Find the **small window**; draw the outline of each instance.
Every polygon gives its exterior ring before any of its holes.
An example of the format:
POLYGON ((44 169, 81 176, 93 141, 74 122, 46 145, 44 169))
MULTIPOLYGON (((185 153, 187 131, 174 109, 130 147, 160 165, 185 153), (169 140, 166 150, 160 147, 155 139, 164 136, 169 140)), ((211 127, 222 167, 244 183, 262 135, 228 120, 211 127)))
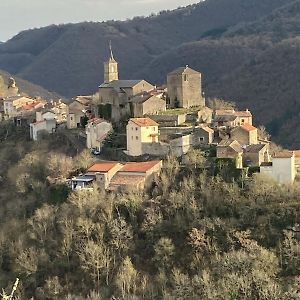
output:
POLYGON ((202 142, 206 139, 204 137, 200 137, 199 140, 201 142, 202 142))
POLYGON ((184 75, 184 81, 188 81, 187 76, 188 75, 184 75))
POLYGON ((133 141, 133 136, 131 137, 132 139, 133 141))
POLYGON ((135 128, 131 127, 131 131, 132 130, 135 128))
POLYGON ((138 136, 136 136, 136 140, 138 140, 138 136))
POLYGON ((148 130, 149 128, 147 125, 146 129, 148 130))
POLYGON ((138 127, 135 128, 137 132, 138 128, 138 127))
POLYGON ((155 131, 155 127, 153 127, 153 131, 155 131))
POLYGON ((71 122, 73 119, 72 115, 70 118, 71 122))

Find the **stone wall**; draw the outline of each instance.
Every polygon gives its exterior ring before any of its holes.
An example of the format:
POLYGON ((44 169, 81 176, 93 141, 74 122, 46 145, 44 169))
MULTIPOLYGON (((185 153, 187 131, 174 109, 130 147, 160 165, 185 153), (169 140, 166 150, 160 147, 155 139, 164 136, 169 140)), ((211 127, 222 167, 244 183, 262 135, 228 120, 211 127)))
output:
POLYGON ((170 152, 170 145, 166 143, 159 142, 157 143, 142 143, 142 150, 143 154, 147 154, 155 156, 160 156, 158 157, 167 156, 170 152))

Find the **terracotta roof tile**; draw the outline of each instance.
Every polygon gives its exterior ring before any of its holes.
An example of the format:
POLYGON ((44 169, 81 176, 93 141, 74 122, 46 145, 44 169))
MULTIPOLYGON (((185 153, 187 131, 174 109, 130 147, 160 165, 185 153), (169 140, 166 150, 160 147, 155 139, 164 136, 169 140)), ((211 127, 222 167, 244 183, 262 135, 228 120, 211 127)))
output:
POLYGON ((101 163, 96 163, 90 167, 87 171, 88 172, 107 172, 109 171, 117 165, 120 163, 118 162, 99 162, 101 163))
POLYGON ((273 158, 292 158, 294 156, 294 152, 293 151, 289 151, 288 150, 284 151, 278 152, 273 155, 273 158))
POLYGON ((300 156, 300 150, 295 150, 293 151, 295 155, 295 157, 299 158, 300 156))
POLYGON ((239 127, 249 132, 255 130, 257 130, 257 128, 249 124, 244 124, 239 127))
POLYGON ((150 126, 158 126, 159 124, 153 120, 147 117, 148 118, 131 118, 130 121, 131 121, 137 125, 141 127, 150 126))
POLYGON ((132 162, 126 163, 124 167, 119 171, 121 172, 146 172, 153 168, 155 166, 162 163, 160 162, 162 161, 149 161, 145 162, 132 162))
POLYGON ((236 116, 241 117, 252 117, 252 115, 250 111, 246 110, 247 111, 236 111, 235 114, 236 116))

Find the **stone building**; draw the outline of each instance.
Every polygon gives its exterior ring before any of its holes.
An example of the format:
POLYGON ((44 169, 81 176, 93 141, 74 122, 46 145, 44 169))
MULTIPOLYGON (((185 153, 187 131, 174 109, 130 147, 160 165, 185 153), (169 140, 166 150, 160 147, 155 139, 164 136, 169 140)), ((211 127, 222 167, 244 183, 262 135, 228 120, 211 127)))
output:
POLYGON ((260 173, 270 177, 280 184, 293 184, 295 180, 296 175, 295 156, 294 152, 292 151, 283 151, 275 154, 272 158, 272 163, 262 164, 260 168, 260 173))
POLYGON ((159 96, 161 95, 157 95, 150 92, 144 92, 142 93, 132 97, 130 100, 131 110, 131 116, 136 117, 142 117, 148 114, 156 114, 162 111, 166 111, 166 101, 159 96))
POLYGON ((104 63, 104 83, 99 86, 99 98, 97 102, 98 106, 98 113, 100 117, 117 122, 121 119, 130 116, 130 104, 129 100, 134 96, 141 93, 150 91, 154 89, 154 86, 144 80, 119 80, 118 73, 118 64, 114 58, 111 49, 110 56, 108 61, 104 63))
POLYGON ((250 145, 248 146, 244 149, 243 160, 244 166, 259 166, 263 163, 267 163, 270 162, 269 148, 269 144, 258 144, 254 145, 250 145))
POLYGON ((84 123, 83 121, 86 117, 86 116, 90 109, 90 103, 86 103, 78 100, 76 100, 72 102, 67 106, 67 127, 68 129, 72 129, 81 127, 84 123))
POLYGON ((135 156, 139 156, 144 154, 142 150, 142 145, 145 143, 158 143, 158 134, 159 136, 158 128, 158 124, 150 118, 133 118, 128 121, 127 127, 127 151, 128 155, 135 156))
POLYGON ((113 131, 113 128, 111 123, 102 119, 98 118, 94 118, 90 120, 89 120, 86 126, 86 144, 88 149, 95 149, 99 151, 101 151, 102 146, 109 133, 113 131))
POLYGON ((167 75, 167 85, 169 104, 169 108, 187 108, 197 106, 205 106, 205 100, 202 95, 201 73, 198 72, 186 66, 187 67, 181 67, 173 71, 167 75))
POLYGON ((207 126, 198 126, 200 127, 195 127, 194 132, 194 144, 195 146, 200 145, 208 145, 212 143, 214 138, 214 130, 210 128, 207 126))
POLYGON ((237 141, 242 145, 247 145, 258 144, 258 133, 257 128, 249 124, 243 124, 245 125, 238 126, 231 130, 230 137, 232 140, 236 140, 237 141))
POLYGON ((243 151, 242 147, 241 146, 238 141, 232 140, 222 140, 218 145, 216 149, 217 151, 217 158, 230 159, 235 159, 236 161, 236 167, 240 169, 243 167, 242 159, 243 151))

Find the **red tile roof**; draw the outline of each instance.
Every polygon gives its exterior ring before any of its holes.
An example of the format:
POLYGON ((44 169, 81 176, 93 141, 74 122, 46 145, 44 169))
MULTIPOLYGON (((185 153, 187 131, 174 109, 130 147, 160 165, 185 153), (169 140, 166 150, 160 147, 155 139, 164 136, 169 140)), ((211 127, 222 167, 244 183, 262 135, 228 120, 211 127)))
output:
POLYGON ((298 157, 299 159, 300 155, 300 150, 295 150, 293 151, 295 155, 295 157, 298 157))
POLYGON ((250 111, 248 110, 244 111, 236 111, 235 114, 236 116, 241 117, 252 117, 252 115, 250 111))
POLYGON ((121 172, 146 172, 150 170, 154 167, 159 164, 161 164, 161 161, 149 161, 145 162, 132 162, 126 163, 124 167, 119 171, 121 172))
POLYGON ((88 172, 107 172, 109 171, 117 165, 120 163, 118 162, 99 162, 101 163, 96 163, 90 167, 87 171, 88 172))
POLYGON ((278 152, 273 155, 273 158, 292 158, 294 156, 294 152, 293 151, 289 151, 288 150, 284 151, 278 152))
POLYGON ((132 118, 129 120, 133 122, 137 125, 141 127, 150 126, 158 126, 159 124, 153 120, 147 117, 148 118, 132 118))
POLYGON ((244 124, 239 127, 249 132, 255 130, 257 130, 257 128, 249 124, 244 124))

